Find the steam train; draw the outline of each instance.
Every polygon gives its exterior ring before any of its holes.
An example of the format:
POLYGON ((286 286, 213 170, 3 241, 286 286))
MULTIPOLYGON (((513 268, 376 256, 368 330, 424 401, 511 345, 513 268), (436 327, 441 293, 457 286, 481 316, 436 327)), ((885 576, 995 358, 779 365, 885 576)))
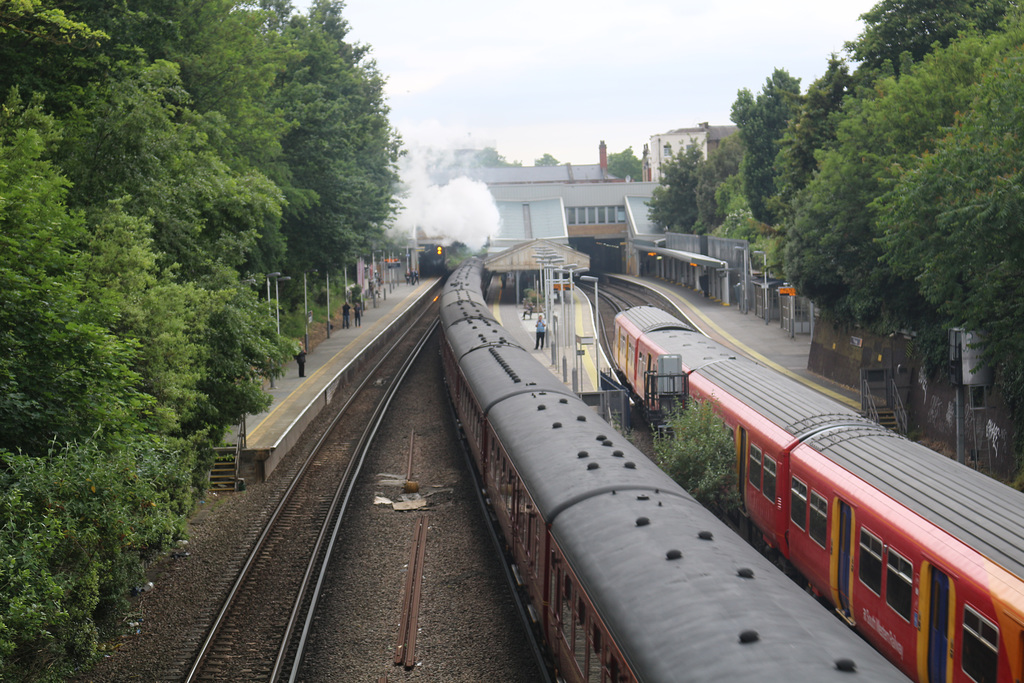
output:
POLYGON ((639 402, 655 415, 690 398, 710 400, 734 436, 737 473, 742 492, 741 526, 771 555, 806 579, 809 586, 909 677, 922 682, 1024 682, 1024 494, 888 430, 803 385, 740 356, 695 331, 664 311, 641 305, 616 315, 613 353, 620 372, 639 402))
POLYGON ((785 681, 789 683, 865 680, 874 681, 905 680, 899 671, 704 508, 574 394, 497 323, 483 297, 484 271, 476 258, 458 267, 447 281, 440 299, 442 361, 452 403, 534 620, 535 629, 546 644, 555 677, 566 682, 785 681))

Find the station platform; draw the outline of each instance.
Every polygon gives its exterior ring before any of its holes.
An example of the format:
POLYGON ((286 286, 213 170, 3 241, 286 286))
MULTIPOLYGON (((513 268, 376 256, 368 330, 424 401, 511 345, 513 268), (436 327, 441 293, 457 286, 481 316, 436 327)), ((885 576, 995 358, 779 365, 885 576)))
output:
MULTIPOLYGON (((573 388, 573 368, 577 368, 577 385, 574 389, 577 393, 588 393, 597 391, 598 381, 597 377, 598 365, 595 361, 594 345, 590 344, 581 345, 578 366, 576 362, 574 337, 570 336, 567 344, 558 339, 558 326, 560 321, 569 317, 570 308, 567 303, 563 311, 561 304, 556 304, 550 313, 541 311, 524 318, 521 302, 517 302, 514 287, 501 287, 498 278, 494 278, 487 295, 497 322, 510 331, 515 340, 531 351, 536 358, 545 365, 569 387, 573 388), (548 322, 545 349, 533 350, 536 339, 536 324, 540 313, 548 322), (550 323, 553 316, 556 324, 550 323)), ((594 339, 594 324, 593 307, 592 292, 579 287, 574 290, 575 297, 574 312, 574 329, 577 336, 594 339)), ((606 354, 602 348, 601 368, 607 373, 610 366, 606 354)))
POLYGON ((650 287, 673 302, 682 314, 709 337, 761 364, 771 368, 855 410, 861 410, 860 394, 856 389, 838 384, 807 370, 811 344, 811 334, 797 334, 792 336, 775 321, 767 322, 752 313, 743 314, 738 307, 725 305, 714 299, 706 297, 700 292, 680 284, 650 277, 638 277, 623 275, 613 275, 608 277, 650 287))
POLYGON ((339 308, 333 320, 331 334, 306 355, 304 377, 299 377, 297 361, 293 360, 285 365, 285 374, 264 390, 274 398, 272 404, 264 413, 246 416, 244 440, 240 452, 237 477, 259 482, 269 476, 298 440, 307 424, 329 403, 336 389, 358 368, 360 360, 373 353, 417 309, 419 304, 438 295, 443 282, 437 278, 425 278, 415 285, 397 283, 374 305, 371 301, 362 313, 360 327, 355 325, 354 316, 350 316, 350 327, 344 329, 339 308))

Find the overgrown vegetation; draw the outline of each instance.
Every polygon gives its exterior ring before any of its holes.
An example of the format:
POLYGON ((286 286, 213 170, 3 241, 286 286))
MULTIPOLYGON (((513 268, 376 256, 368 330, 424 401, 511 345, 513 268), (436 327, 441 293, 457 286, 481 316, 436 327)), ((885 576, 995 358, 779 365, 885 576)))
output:
POLYGON ((383 229, 393 212, 400 141, 388 122, 382 79, 364 46, 350 44, 341 1, 315 0, 307 15, 296 15, 288 1, 185 0, 106 3, 29 1, 0 4, 0 344, 0 515, 0 680, 60 680, 96 656, 97 642, 112 634, 145 561, 183 535, 185 521, 225 432, 245 414, 257 413, 270 403, 261 385, 294 353, 292 340, 278 336, 266 297, 269 272, 293 276, 279 291, 284 309, 303 302, 303 272, 342 283, 343 268, 383 240, 383 229))
POLYGON ((704 506, 723 516, 738 506, 740 501, 737 487, 735 467, 735 453, 731 434, 715 411, 712 401, 691 400, 686 407, 676 407, 666 422, 672 434, 656 436, 654 444, 656 463, 704 506))

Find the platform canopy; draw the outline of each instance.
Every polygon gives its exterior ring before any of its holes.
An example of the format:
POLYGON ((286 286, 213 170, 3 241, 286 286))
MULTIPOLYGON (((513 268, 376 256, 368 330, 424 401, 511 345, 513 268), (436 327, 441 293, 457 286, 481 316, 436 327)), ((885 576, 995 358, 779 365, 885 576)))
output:
POLYGON ((543 257, 550 256, 556 259, 555 264, 575 264, 581 268, 590 268, 590 256, 560 243, 542 239, 536 239, 507 249, 488 257, 485 262, 485 267, 492 272, 538 271, 544 262, 543 257))

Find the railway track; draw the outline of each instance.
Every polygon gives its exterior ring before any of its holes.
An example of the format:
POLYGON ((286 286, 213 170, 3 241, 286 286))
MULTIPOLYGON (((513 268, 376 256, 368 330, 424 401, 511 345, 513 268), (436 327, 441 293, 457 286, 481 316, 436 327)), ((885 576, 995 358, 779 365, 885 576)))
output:
POLYGON ((342 406, 331 423, 303 463, 268 520, 221 607, 184 680, 279 680, 287 676, 293 681, 326 571, 326 562, 338 540, 338 530, 367 449, 400 382, 436 324, 436 307, 430 307, 393 346, 342 406))

